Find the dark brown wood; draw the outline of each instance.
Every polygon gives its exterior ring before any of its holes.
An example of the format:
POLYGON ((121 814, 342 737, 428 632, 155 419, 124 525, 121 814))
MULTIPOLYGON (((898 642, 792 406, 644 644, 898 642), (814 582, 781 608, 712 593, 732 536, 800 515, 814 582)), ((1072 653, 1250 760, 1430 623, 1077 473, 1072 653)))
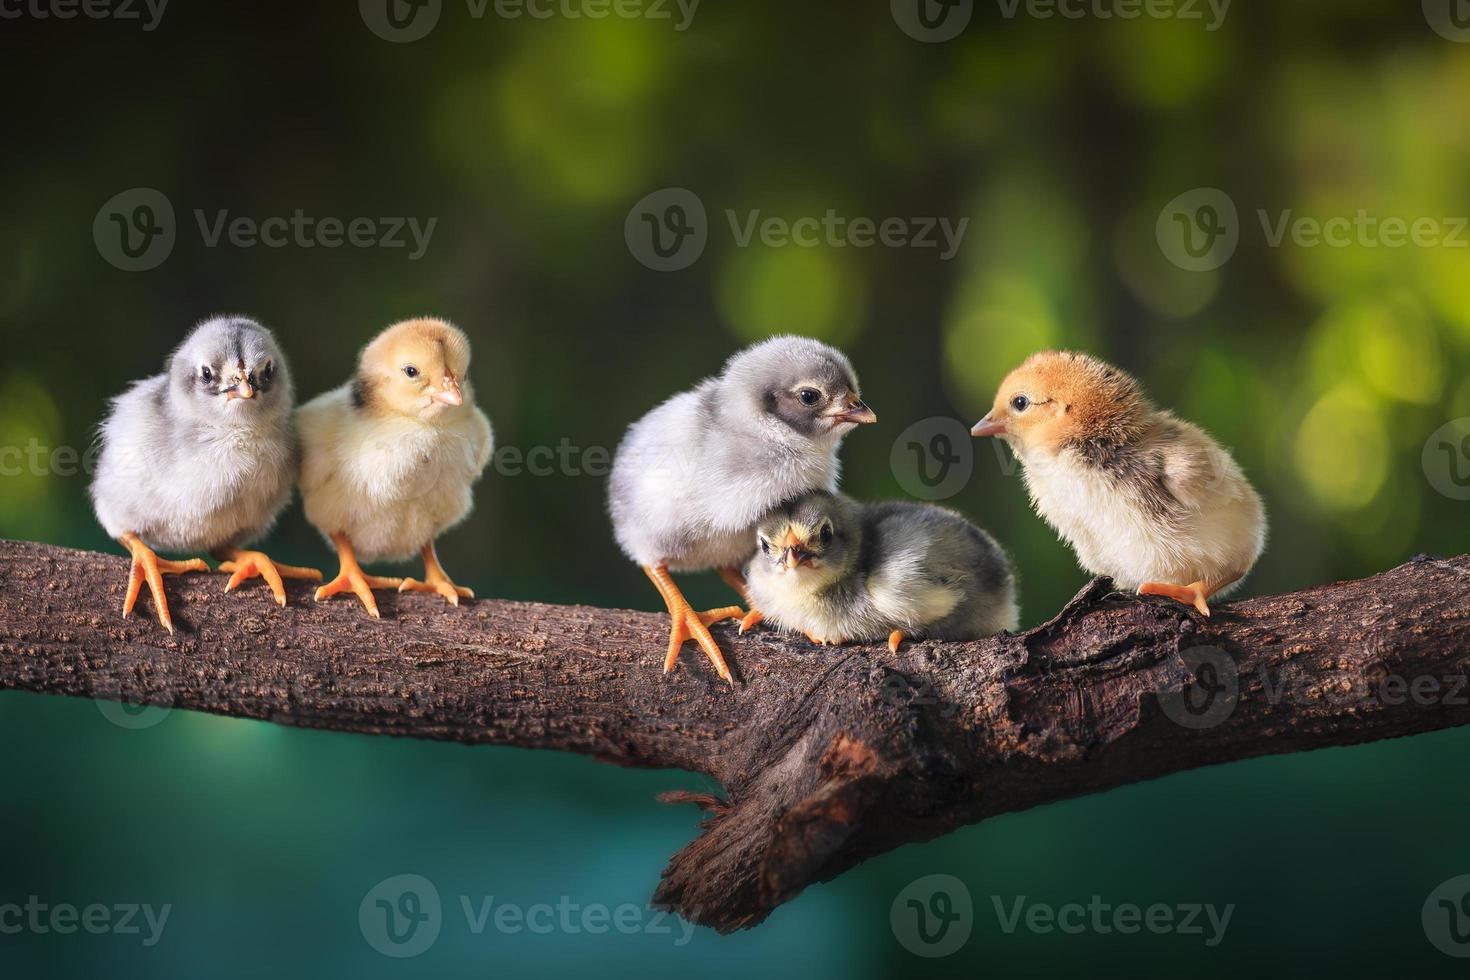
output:
POLYGON ((723 785, 727 798, 684 794, 710 814, 703 833, 674 857, 654 898, 694 921, 726 931, 753 925, 807 887, 899 845, 925 840, 983 818, 1212 763, 1382 739, 1470 723, 1470 558, 1418 559, 1373 578, 1221 605, 1209 621, 1173 601, 1115 594, 1101 581, 1091 583, 1054 620, 1026 634, 964 644, 919 643, 891 656, 882 645, 832 649, 763 631, 741 638, 726 624, 715 629, 743 683, 732 689, 717 679, 692 644, 674 675, 661 675, 667 618, 651 613, 490 601, 450 608, 435 596, 382 594, 380 622, 347 598, 313 605, 306 583, 290 583, 286 609, 269 602, 258 581, 227 597, 219 575, 168 578, 178 635, 170 638, 148 615, 120 618, 125 560, 28 543, 0 542, 0 688, 155 704, 322 729, 566 750, 629 766, 682 768, 706 774, 723 785))

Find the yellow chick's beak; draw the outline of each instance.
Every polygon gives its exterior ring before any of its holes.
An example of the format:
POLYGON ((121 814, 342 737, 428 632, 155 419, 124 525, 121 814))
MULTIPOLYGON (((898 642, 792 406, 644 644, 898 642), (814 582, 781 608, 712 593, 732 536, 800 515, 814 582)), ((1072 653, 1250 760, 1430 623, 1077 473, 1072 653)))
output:
POLYGON ((831 415, 834 424, 846 423, 859 424, 872 424, 878 421, 876 413, 870 408, 856 395, 850 395, 843 410, 831 415))
POLYGON ((233 385, 225 391, 227 400, 232 400, 236 398, 249 399, 253 398, 255 393, 249 381, 248 375, 242 374, 237 374, 233 385))
POLYGON ((440 390, 432 394, 431 399, 435 402, 450 406, 461 406, 464 402, 463 394, 459 383, 455 378, 446 377, 440 390))
POLYGON ((788 570, 793 570, 804 565, 810 565, 813 557, 812 553, 805 548, 805 543, 794 530, 789 529, 786 536, 781 543, 783 550, 783 565, 788 570))
POLYGON ((975 424, 971 431, 973 437, 988 437, 999 436, 1007 434, 1006 422, 992 418, 993 412, 975 424))

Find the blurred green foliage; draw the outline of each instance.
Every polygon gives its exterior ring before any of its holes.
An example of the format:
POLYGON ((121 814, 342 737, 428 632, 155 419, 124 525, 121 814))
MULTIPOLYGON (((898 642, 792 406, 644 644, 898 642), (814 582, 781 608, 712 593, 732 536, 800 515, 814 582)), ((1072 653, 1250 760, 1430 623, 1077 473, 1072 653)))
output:
MULTIPOLYGON (((957 40, 922 45, 899 30, 886 4, 703 3, 685 32, 662 20, 474 17, 452 0, 428 39, 391 45, 367 30, 353 3, 206 5, 175 2, 154 32, 111 20, 0 21, 7 149, 0 164, 0 446, 87 449, 108 396, 153 371, 196 319, 227 310, 259 316, 281 335, 303 399, 342 382, 360 345, 390 321, 425 312, 455 319, 475 340, 474 378, 502 446, 614 447, 627 423, 773 330, 819 335, 848 349, 883 424, 846 445, 844 488, 864 498, 903 494, 889 457, 897 432, 925 417, 979 418, 1007 370, 1042 346, 1083 347, 1137 372, 1157 398, 1229 443, 1269 503, 1273 541, 1245 591, 1265 594, 1378 571, 1416 554, 1470 551, 1466 505, 1437 491, 1421 458, 1431 432, 1470 411, 1470 248, 1269 244, 1280 217, 1452 218, 1470 214, 1470 48, 1432 32, 1416 5, 1381 0, 1235 5, 1218 32, 1181 20, 1009 19, 985 2, 957 40), (193 211, 262 218, 301 209, 314 216, 439 218, 427 255, 411 262, 403 249, 205 247, 193 211), (834 211, 847 216, 970 218, 962 249, 947 263, 928 249, 736 246, 725 211, 795 219, 834 211), (695 190, 709 211, 709 248, 691 269, 657 274, 634 260, 622 233, 632 203, 666 185, 695 190), (163 190, 178 213, 178 245, 159 269, 128 274, 103 261, 90 232, 101 203, 132 186, 163 190), (1221 269, 1189 273, 1170 262, 1154 237, 1161 207, 1192 187, 1222 188, 1239 208, 1240 248, 1221 269)), ((732 937, 478 936, 453 928, 419 961, 381 958, 357 931, 357 903, 375 882, 402 871, 428 875, 445 895, 644 903, 667 856, 696 830, 694 815, 652 803, 656 791, 700 782, 689 774, 617 772, 580 758, 317 734, 176 713, 144 732, 115 727, 91 704, 3 693, 0 900, 174 902, 167 938, 152 950, 112 937, 0 936, 7 975, 224 976, 556 976, 576 972, 883 976, 1075 971, 1130 976, 1293 974, 1463 976, 1424 941, 1418 907, 1435 884, 1470 869, 1464 732, 1207 770, 998 820, 878 860, 804 896, 753 932, 732 937), (893 940, 887 906, 907 881, 941 870, 965 879, 985 920, 991 894, 1043 899, 1238 903, 1229 939, 1212 950, 1184 937, 1001 935, 991 919, 955 958, 921 962, 893 940)), ((612 544, 597 475, 488 474, 473 519, 440 543, 447 568, 481 595, 657 609, 657 598, 612 544)), ((988 526, 1016 556, 1028 626, 1044 620, 1085 581, 1070 554, 1034 516, 1006 458, 977 445, 974 479, 950 502, 988 526)), ((50 464, 0 478, 0 535, 115 551, 91 518, 84 478, 50 464)), ((293 508, 270 542, 282 560, 328 565, 328 551, 293 508)), ((690 582, 692 599, 724 603, 724 588, 710 576, 690 582)))

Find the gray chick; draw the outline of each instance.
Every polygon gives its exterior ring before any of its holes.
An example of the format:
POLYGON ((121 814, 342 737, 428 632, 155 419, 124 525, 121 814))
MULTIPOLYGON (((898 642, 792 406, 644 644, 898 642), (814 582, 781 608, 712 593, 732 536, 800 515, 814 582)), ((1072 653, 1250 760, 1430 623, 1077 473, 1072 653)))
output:
POLYGON ((100 454, 90 491, 96 516, 106 531, 126 547, 133 559, 122 613, 129 616, 146 579, 159 621, 171 634, 174 630, 161 575, 210 570, 200 557, 178 562, 159 559, 151 548, 173 551, 207 550, 223 560, 219 571, 233 573, 225 591, 256 575, 266 579, 278 605, 286 604, 282 577, 321 579, 318 571, 276 564, 261 552, 240 550, 241 545, 267 532, 290 497, 296 474, 296 449, 291 420, 293 393, 287 366, 269 330, 248 318, 230 316, 201 321, 168 359, 165 373, 139 381, 115 399, 99 430, 100 454))
POLYGON ((826 492, 815 492, 773 510, 757 527, 758 550, 746 571, 752 610, 742 625, 742 632, 764 619, 786 630, 802 632, 815 643, 876 642, 884 639, 895 654, 903 639, 968 640, 1018 628, 1015 579, 1005 552, 989 534, 952 510, 904 500, 866 504, 826 492))
POLYGON ((615 456, 609 487, 609 504, 616 540, 627 556, 642 567, 663 598, 673 622, 664 670, 671 671, 684 641, 694 637, 726 682, 734 679, 707 626, 742 613, 738 606, 701 613, 692 609, 669 573, 713 569, 744 595, 740 569, 753 553, 755 523, 779 502, 815 489, 835 489, 839 475, 838 448, 843 437, 859 424, 876 422, 876 415, 861 400, 857 378, 847 358, 835 348, 808 338, 780 335, 732 355, 721 374, 669 399, 630 427, 615 456))

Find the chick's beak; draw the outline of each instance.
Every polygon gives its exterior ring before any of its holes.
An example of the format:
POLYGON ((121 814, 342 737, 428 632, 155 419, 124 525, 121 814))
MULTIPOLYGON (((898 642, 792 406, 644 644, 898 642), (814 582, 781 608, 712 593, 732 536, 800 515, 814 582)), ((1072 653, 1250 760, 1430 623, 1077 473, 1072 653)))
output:
POLYGON ((786 537, 782 542, 782 563, 787 570, 793 570, 801 566, 810 564, 814 556, 805 546, 806 542, 793 530, 788 530, 786 537))
POLYGON ((242 373, 235 376, 234 384, 226 392, 227 401, 237 398, 252 399, 255 393, 247 374, 242 373))
POLYGON ((869 424, 876 423, 878 419, 876 413, 863 402, 856 394, 851 394, 848 398, 843 409, 831 416, 835 424, 845 423, 860 424, 869 424))
POLYGON ((971 431, 973 437, 989 437, 1005 435, 1008 431, 1004 420, 994 418, 994 411, 975 424, 971 431))
POLYGON ((461 406, 464 401, 460 383, 454 377, 446 377, 443 381, 442 387, 431 396, 433 401, 450 406, 461 406))

